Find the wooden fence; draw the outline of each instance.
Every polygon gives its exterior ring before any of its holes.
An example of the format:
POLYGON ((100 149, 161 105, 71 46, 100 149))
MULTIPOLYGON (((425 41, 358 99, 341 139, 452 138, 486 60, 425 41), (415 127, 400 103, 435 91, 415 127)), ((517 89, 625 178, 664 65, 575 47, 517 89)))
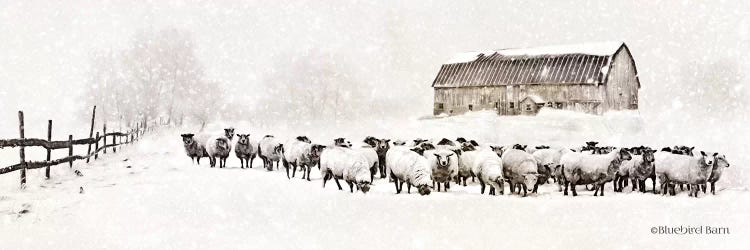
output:
POLYGON ((98 159, 98 153, 106 154, 108 148, 111 148, 113 153, 117 153, 117 147, 122 145, 131 143, 140 139, 148 129, 145 129, 146 123, 138 122, 136 128, 130 129, 126 132, 107 132, 107 128, 105 123, 101 134, 97 131, 94 135, 94 126, 96 111, 96 106, 94 106, 92 114, 90 133, 88 138, 78 139, 73 140, 73 135, 68 135, 68 140, 64 141, 52 141, 52 120, 48 120, 47 139, 27 138, 24 135, 24 112, 18 111, 20 139, 0 139, 0 149, 7 147, 19 147, 19 154, 20 162, 17 164, 0 168, 0 174, 4 174, 20 170, 20 178, 21 188, 25 188, 26 180, 26 169, 33 169, 46 168, 45 173, 45 178, 50 179, 50 167, 66 163, 72 168, 73 162, 79 160, 84 160, 88 163, 93 155, 94 160, 98 159), (25 147, 43 147, 47 150, 46 161, 27 161, 25 153, 25 147), (57 149, 68 149, 68 156, 61 159, 51 160, 51 151, 57 149), (88 145, 87 155, 73 155, 73 145, 88 145), (92 152, 92 144, 94 147, 92 152))

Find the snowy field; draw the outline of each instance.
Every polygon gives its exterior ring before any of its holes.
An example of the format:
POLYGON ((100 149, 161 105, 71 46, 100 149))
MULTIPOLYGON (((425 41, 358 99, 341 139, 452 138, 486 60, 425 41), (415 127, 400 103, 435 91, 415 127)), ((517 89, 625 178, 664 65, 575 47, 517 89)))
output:
MULTIPOLYGON (((311 182, 299 179, 287 180, 283 171, 266 172, 258 159, 252 169, 240 169, 234 154, 228 159, 228 169, 207 168, 207 160, 200 166, 193 165, 184 154, 179 133, 193 132, 188 128, 161 131, 90 164, 78 163, 73 167, 85 173, 83 177, 76 177, 66 165, 53 168, 53 179, 45 182, 42 170, 30 171, 28 189, 18 190, 18 172, 0 176, 0 249, 77 249, 81 248, 150 249, 279 249, 397 249, 502 249, 507 248, 594 249, 604 245, 625 249, 645 248, 731 248, 747 241, 750 198, 747 191, 747 172, 742 170, 748 156, 708 140, 697 148, 725 153, 732 165, 717 185, 717 195, 703 195, 697 200, 683 192, 674 197, 636 193, 614 193, 610 182, 604 197, 595 197, 579 186, 579 197, 565 197, 551 184, 540 187, 539 194, 526 197, 480 195, 478 183, 471 183, 466 187, 452 185, 450 192, 421 196, 415 193, 395 195, 394 184, 378 179, 368 195, 338 191, 334 182, 321 189, 320 174, 314 169, 311 182), (730 235, 655 235, 650 232, 653 226, 709 226, 730 228, 730 235)), ((637 114, 626 112, 595 116, 544 110, 538 117, 498 117, 489 112, 477 112, 461 116, 437 119, 414 119, 407 122, 379 121, 324 126, 306 123, 282 125, 243 121, 211 124, 208 129, 214 131, 230 124, 240 132, 258 137, 271 133, 282 137, 305 134, 315 142, 325 143, 336 137, 346 137, 355 142, 367 135, 402 139, 464 136, 486 142, 577 146, 588 140, 598 140, 605 144, 632 146, 644 144, 657 146, 691 142, 697 139, 655 133, 657 125, 642 120, 637 114)), ((2 148, 0 158, 3 165, 16 161, 17 150, 2 148)), ((30 159, 41 159, 41 152, 31 153, 30 159)))

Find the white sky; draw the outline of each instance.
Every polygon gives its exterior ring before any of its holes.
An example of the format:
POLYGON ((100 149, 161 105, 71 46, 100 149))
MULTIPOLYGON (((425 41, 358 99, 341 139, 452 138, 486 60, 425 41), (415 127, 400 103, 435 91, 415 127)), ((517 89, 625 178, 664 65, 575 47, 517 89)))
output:
MULTIPOLYGON (((136 30, 172 26, 193 31, 199 45, 198 54, 211 77, 225 81, 234 94, 232 98, 252 100, 254 92, 267 84, 261 80, 272 69, 274 57, 287 56, 310 49, 327 51, 351 66, 365 88, 369 80, 385 83, 375 89, 378 94, 407 94, 415 99, 414 106, 405 110, 422 115, 430 112, 432 95, 430 85, 440 65, 455 53, 476 50, 617 40, 625 41, 634 55, 641 79, 641 107, 645 110, 658 110, 672 101, 662 101, 664 96, 675 91, 687 91, 679 87, 677 74, 686 62, 709 62, 721 59, 736 61, 746 72, 750 67, 744 57, 750 47, 750 4, 745 1, 596 1, 262 1, 146 1, 14 1, 0 0, 0 116, 13 118, 19 108, 55 119, 68 119, 63 114, 79 108, 75 98, 83 93, 78 90, 86 78, 88 59, 95 49, 122 49, 136 30)), ((746 98, 749 87, 740 88, 746 98)))

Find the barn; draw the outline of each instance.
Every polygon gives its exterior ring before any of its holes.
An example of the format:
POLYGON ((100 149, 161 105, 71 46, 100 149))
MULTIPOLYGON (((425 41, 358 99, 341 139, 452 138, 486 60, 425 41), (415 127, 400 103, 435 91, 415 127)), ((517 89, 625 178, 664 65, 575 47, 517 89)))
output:
POLYGON ((594 114, 601 114, 611 110, 638 109, 638 93, 640 85, 635 62, 627 45, 623 42, 604 42, 529 48, 473 52, 458 54, 442 65, 432 84, 434 91, 434 115, 444 114, 453 115, 473 110, 494 110, 500 115, 534 115, 543 107, 577 111, 594 114))

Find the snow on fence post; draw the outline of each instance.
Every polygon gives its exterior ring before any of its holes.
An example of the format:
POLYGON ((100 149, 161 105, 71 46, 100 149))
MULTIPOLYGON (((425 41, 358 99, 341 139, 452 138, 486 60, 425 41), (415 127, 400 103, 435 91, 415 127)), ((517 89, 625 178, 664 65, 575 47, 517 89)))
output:
MULTIPOLYGON (((96 106, 94 106, 93 109, 91 122, 90 133, 89 138, 92 138, 93 136, 94 127, 95 117, 96 106)), ((91 144, 89 144, 88 147, 87 155, 90 155, 91 153, 91 144)), ((86 163, 89 163, 90 159, 88 157, 86 160, 86 163)))
MULTIPOLYGON (((48 131, 47 136, 48 142, 52 142, 52 120, 48 120, 48 131)), ((47 166, 45 170, 45 175, 46 179, 50 179, 50 167, 52 166, 47 166)), ((48 163, 51 159, 51 149, 47 148, 47 153, 46 160, 48 163)))
POLYGON ((94 160, 98 159, 99 143, 100 136, 99 132, 96 132, 95 145, 94 160))
MULTIPOLYGON (((25 152, 25 148, 22 144, 19 148, 20 160, 21 169, 20 170, 20 180, 21 184, 20 188, 24 190, 26 183, 26 173, 25 152)), ((24 116, 23 111, 18 111, 20 139, 22 140, 25 138, 24 133, 24 116)))
POLYGON ((107 142, 106 144, 107 134, 106 136, 107 128, 106 123, 104 123, 103 126, 103 135, 102 133, 103 139, 103 144, 102 144, 104 149, 103 152, 105 155, 107 152, 107 142))
MULTIPOLYGON (((69 157, 73 156, 73 145, 72 141, 73 139, 73 135, 69 135, 68 140, 68 149, 69 157)), ((69 167, 72 168, 73 162, 73 160, 69 161, 69 167)))

